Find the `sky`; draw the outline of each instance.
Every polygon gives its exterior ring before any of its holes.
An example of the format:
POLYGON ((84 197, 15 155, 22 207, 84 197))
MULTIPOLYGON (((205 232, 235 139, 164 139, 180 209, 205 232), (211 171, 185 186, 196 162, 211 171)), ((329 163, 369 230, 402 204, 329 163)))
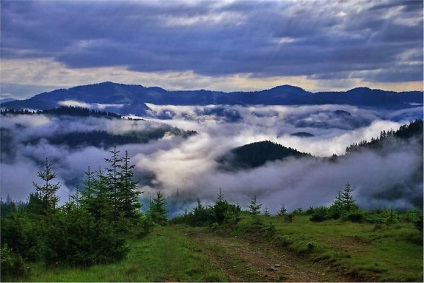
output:
POLYGON ((346 90, 360 86, 398 91, 423 89, 423 1, 393 0, 370 1, 366 0, 282 1, 193 1, 99 1, 16 1, 1 0, 1 84, 0 97, 27 98, 44 91, 106 81, 162 87, 169 90, 184 89, 204 89, 228 91, 261 90, 284 84, 297 85, 309 91, 346 90))

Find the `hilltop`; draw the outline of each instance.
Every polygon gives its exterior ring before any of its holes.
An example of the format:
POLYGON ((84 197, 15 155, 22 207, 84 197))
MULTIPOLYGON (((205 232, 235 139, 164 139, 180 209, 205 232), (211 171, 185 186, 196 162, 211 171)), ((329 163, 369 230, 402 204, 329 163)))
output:
POLYGON ((312 105, 339 104, 396 109, 409 107, 423 104, 423 92, 416 91, 402 92, 396 92, 365 88, 357 88, 344 92, 321 92, 313 93, 298 87, 288 85, 278 86, 270 89, 252 92, 227 92, 204 90, 195 90, 189 91, 185 90, 169 91, 159 87, 145 87, 141 85, 128 85, 109 82, 79 86, 66 89, 58 89, 53 91, 38 94, 28 99, 12 101, 1 103, 2 107, 13 109, 39 109, 43 110, 55 108, 59 106, 79 106, 116 112, 122 115, 132 114, 143 115, 150 109, 145 103, 160 105, 281 105, 312 105))

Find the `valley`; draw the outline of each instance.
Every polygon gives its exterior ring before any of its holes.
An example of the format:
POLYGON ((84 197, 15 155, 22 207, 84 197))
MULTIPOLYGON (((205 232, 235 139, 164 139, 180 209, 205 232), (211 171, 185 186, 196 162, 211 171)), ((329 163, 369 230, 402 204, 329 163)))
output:
MULTIPOLYGON (((5 102, 1 111, 2 239, 2 274, 7 280, 32 281, 416 281, 422 280, 422 230, 423 138, 422 107, 402 103, 385 107, 356 104, 312 104, 307 101, 299 105, 249 105, 240 105, 236 100, 224 105, 209 105, 208 99, 188 106, 182 101, 194 93, 181 92, 181 101, 162 100, 157 104, 129 103, 142 112, 126 112, 129 108, 105 97, 98 100, 86 90, 93 88, 108 93, 114 99, 124 94, 128 102, 127 85, 101 84, 43 94, 34 100, 5 102), (72 104, 65 106, 56 98, 63 95, 72 104), (15 109, 4 108, 8 103, 25 103, 15 109), (39 194, 53 187, 54 193, 39 194), (40 178, 46 185, 37 185, 40 178), (31 108, 23 107, 30 102, 31 108)), ((273 88, 283 97, 300 95, 297 88, 273 88)), ((231 95, 219 93, 213 100, 231 95)), ((396 94, 407 99, 412 95, 396 94)), ((381 98, 392 95, 383 92, 381 98)), ((357 89, 353 93, 369 91, 357 89)), ((170 92, 163 97, 173 97, 170 92)))

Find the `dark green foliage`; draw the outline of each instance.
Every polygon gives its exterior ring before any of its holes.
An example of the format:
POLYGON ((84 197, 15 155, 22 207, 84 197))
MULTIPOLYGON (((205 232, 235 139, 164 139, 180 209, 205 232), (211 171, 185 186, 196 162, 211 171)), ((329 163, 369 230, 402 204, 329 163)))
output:
POLYGON ((1 259, 0 263, 1 265, 1 278, 3 282, 8 280, 7 279, 11 276, 24 277, 27 273, 28 270, 20 254, 15 252, 5 244, 1 246, 1 251, 0 255, 1 259))
POLYGON ((57 207, 58 198, 56 193, 60 185, 54 182, 56 175, 52 170, 50 163, 46 160, 45 167, 38 175, 45 182, 41 185, 34 183, 37 191, 29 196, 28 203, 17 207, 13 202, 1 203, 2 210, 7 213, 1 216, 2 251, 2 263, 4 262, 5 273, 12 272, 15 277, 22 273, 17 268, 23 265, 23 261, 43 260, 48 265, 65 265, 81 267, 97 264, 109 263, 121 259, 128 253, 129 249, 126 245, 126 238, 131 235, 142 236, 151 231, 152 221, 147 217, 142 217, 138 200, 137 184, 133 180, 132 166, 127 153, 123 158, 118 156, 118 151, 113 149, 111 158, 106 160, 109 164, 105 174, 100 170, 94 173, 89 169, 86 173, 86 179, 82 193, 77 189, 76 194, 70 197, 70 201, 61 207, 57 207))
POLYGON ((292 214, 297 215, 304 215, 305 213, 301 207, 300 207, 296 209, 292 212, 292 214))
POLYGON ((398 222, 400 217, 399 218, 399 213, 392 209, 386 209, 384 210, 377 210, 372 212, 368 212, 364 215, 364 219, 365 221, 370 223, 385 224, 392 224, 398 222))
POLYGON ((345 219, 352 222, 363 222, 365 217, 363 211, 359 210, 355 210, 347 213, 344 217, 344 219, 345 219))
POLYGON ((289 222, 290 223, 294 221, 295 212, 294 214, 292 211, 292 213, 284 215, 284 220, 285 222, 289 222))
POLYGON ((323 206, 312 209, 314 210, 310 217, 310 221, 315 222, 321 222, 329 219, 329 208, 324 206, 323 206))
POLYGON ((105 219, 112 221, 113 217, 113 202, 112 193, 109 188, 105 180, 106 178, 102 171, 97 172, 97 177, 94 176, 95 173, 88 168, 86 175, 85 187, 82 193, 81 200, 80 200, 82 208, 86 209, 96 220, 105 219))
POLYGON ((325 221, 331 219, 338 219, 343 217, 344 220, 349 220, 353 222, 360 222, 363 220, 364 216, 356 204, 355 200, 352 195, 352 190, 350 184, 346 183, 344 191, 339 193, 331 207, 327 207, 323 206, 322 207, 310 208, 306 211, 309 216, 310 214, 310 221, 315 222, 320 222, 325 221))
POLYGON ((2 216, 1 221, 1 238, 2 244, 7 244, 12 251, 20 256, 25 260, 36 260, 40 258, 44 245, 42 237, 45 224, 44 222, 40 222, 33 218, 29 214, 22 211, 14 212, 5 217, 2 216))
POLYGON ((37 195, 35 196, 39 197, 41 204, 41 214, 47 215, 53 212, 56 208, 57 202, 58 204, 59 199, 56 194, 57 190, 61 187, 59 183, 51 183, 57 177, 57 173, 52 171, 51 165, 46 158, 44 170, 38 171, 38 175, 42 180, 45 184, 40 185, 34 182, 33 183, 36 188, 37 195))
POLYGON ((51 115, 57 116, 62 115, 74 116, 85 117, 93 116, 96 117, 101 117, 110 118, 121 119, 121 115, 110 112, 102 111, 91 110, 86 108, 76 107, 71 107, 64 106, 53 109, 41 111, 41 113, 51 115))
POLYGON ((117 227, 104 219, 97 220, 84 209, 75 208, 68 211, 61 211, 52 221, 46 231, 45 237, 48 244, 44 253, 45 261, 48 265, 66 264, 73 266, 88 266, 94 264, 110 263, 123 258, 129 250, 125 245, 124 236, 117 232, 117 227))
POLYGON ((263 204, 259 204, 257 200, 257 196, 255 194, 252 198, 251 202, 248 207, 249 208, 249 212, 254 216, 258 216, 260 213, 260 209, 262 205, 263 204))
POLYGON ((266 232, 267 236, 271 237, 271 238, 275 236, 276 232, 277 231, 275 226, 273 222, 270 222, 268 226, 266 228, 266 232))
POLYGON ((371 141, 362 140, 358 143, 354 143, 346 148, 346 153, 348 154, 354 152, 360 151, 362 149, 382 149, 384 144, 388 143, 395 138, 402 140, 406 140, 410 139, 414 137, 419 137, 422 142, 423 128, 423 120, 416 120, 408 124, 410 125, 403 125, 396 131, 391 130, 386 132, 385 130, 381 131, 380 136, 376 138, 372 138, 371 141))
POLYGON ((163 193, 159 191, 160 192, 157 192, 156 196, 150 203, 149 209, 147 214, 150 216, 153 222, 159 225, 166 225, 168 220, 167 219, 167 213, 168 215, 167 208, 166 200, 164 197, 163 193))
POLYGON ((137 184, 133 179, 133 171, 134 165, 130 165, 130 159, 126 151, 124 158, 119 156, 119 151, 115 148, 110 151, 111 157, 104 160, 110 165, 106 168, 106 173, 100 170, 95 174, 89 169, 86 173, 85 187, 82 193, 81 200, 81 205, 87 209, 97 220, 102 218, 117 222, 121 222, 121 227, 128 227, 138 224, 141 216, 140 208, 141 204, 138 199, 139 193, 137 190, 137 184))
POLYGON ((106 173, 103 177, 103 181, 110 192, 112 200, 112 205, 113 209, 114 219, 115 221, 119 216, 119 211, 118 207, 119 199, 118 201, 119 196, 118 195, 121 188, 120 167, 123 159, 119 156, 119 152, 115 146, 113 150, 109 151, 111 155, 109 158, 105 158, 105 160, 109 165, 106 169, 106 173))
POLYGON ((126 151, 121 164, 119 167, 119 178, 118 203, 118 210, 121 216, 135 223, 137 222, 140 216, 141 203, 139 202, 138 198, 140 194, 137 190, 137 183, 133 179, 133 170, 135 166, 130 164, 130 159, 127 151, 126 151))
POLYGON ((212 223, 213 223, 214 215, 213 211, 209 208, 202 205, 200 199, 197 199, 197 206, 193 209, 192 214, 191 225, 196 226, 206 226, 212 223))
POLYGON ((7 195, 6 201, 1 200, 0 203, 1 214, 0 214, 2 217, 6 217, 9 214, 16 211, 16 205, 14 201, 13 202, 9 195, 7 195))
POLYGON ((414 226, 421 232, 423 232, 423 217, 422 215, 414 222, 414 226))
POLYGON ((36 111, 32 111, 25 109, 18 110, 12 109, 7 109, 0 111, 1 115, 5 115, 9 114, 14 115, 28 115, 45 114, 53 116, 58 116, 65 115, 70 116, 87 117, 91 116, 98 117, 111 118, 115 118, 120 119, 121 115, 115 113, 103 111, 91 110, 86 108, 67 106, 62 106, 57 108, 45 110, 36 111))
POLYGON ((291 148, 288 148, 270 141, 262 141, 238 147, 232 150, 224 156, 217 160, 222 164, 221 168, 228 170, 247 169, 259 167, 265 164, 266 162, 271 161, 281 160, 285 158, 294 157, 299 157, 310 156, 309 154, 303 153, 291 148))
POLYGON ((337 219, 343 217, 344 215, 349 213, 358 209, 358 207, 352 195, 352 191, 351 187, 349 183, 346 183, 345 187, 343 191, 344 192, 339 192, 339 193, 335 200, 328 213, 328 218, 337 219))
POLYGON ((241 210, 240 206, 230 203, 225 199, 220 188, 220 190, 214 205, 206 206, 202 206, 200 199, 197 200, 197 206, 189 213, 184 214, 184 215, 173 220, 174 222, 185 223, 194 226, 211 226, 215 230, 219 227, 223 225, 228 225, 234 223, 238 221, 241 210))
POLYGON ((239 215, 241 210, 240 207, 230 203, 224 199, 223 195, 220 188, 218 196, 214 206, 213 205, 212 210, 214 218, 214 222, 219 223, 217 224, 222 224, 226 222, 229 222, 234 219, 239 215))
POLYGON ((279 210, 277 215, 280 216, 285 216, 287 214, 287 210, 284 204, 282 204, 279 210))

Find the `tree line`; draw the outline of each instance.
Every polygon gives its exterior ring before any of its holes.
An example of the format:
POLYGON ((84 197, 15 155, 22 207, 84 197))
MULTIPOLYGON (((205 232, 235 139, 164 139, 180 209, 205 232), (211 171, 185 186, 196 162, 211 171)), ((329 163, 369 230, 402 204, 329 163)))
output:
MULTIPOLYGON (((324 206, 310 207, 305 210, 298 208, 289 213, 284 204, 282 204, 275 217, 280 217, 282 221, 290 223, 298 216, 309 216, 310 222, 319 222, 335 220, 346 221, 361 223, 390 224, 401 222, 408 222, 413 224, 418 230, 422 231, 423 227, 423 218, 422 211, 416 210, 410 210, 401 212, 391 209, 380 209, 373 211, 362 209, 357 203, 353 195, 353 189, 348 181, 343 190, 338 193, 330 206, 324 206)), ((195 226, 208 226, 216 228, 226 226, 232 227, 246 214, 253 217, 255 226, 262 229, 266 226, 264 220, 272 216, 267 207, 261 211, 262 205, 256 195, 253 196, 246 210, 242 210, 238 204, 233 204, 227 201, 220 190, 213 205, 204 206, 198 198, 197 205, 192 210, 172 219, 172 223, 183 223, 195 226)))
POLYGON ((116 119, 120 119, 123 117, 120 115, 112 112, 102 111, 79 107, 71 106, 62 106, 56 108, 45 110, 39 110, 17 109, 2 109, 0 112, 3 116, 8 114, 15 115, 24 115, 39 114, 43 114, 55 116, 66 115, 70 116, 87 117, 91 116, 98 117, 112 118, 116 119))
POLYGON ((401 140, 405 140, 409 139, 413 137, 421 137, 421 142, 422 144, 423 126, 423 121, 418 119, 409 123, 410 124, 403 125, 396 131, 392 130, 384 131, 386 130, 381 131, 379 136, 375 138, 374 137, 369 141, 365 140, 361 140, 360 142, 352 144, 345 149, 347 154, 358 151, 365 148, 377 149, 381 149, 383 145, 383 142, 391 140, 393 138, 397 138, 401 140))
POLYGON ((93 171, 89 167, 85 174, 85 179, 82 189, 77 188, 75 192, 64 205, 58 206, 59 200, 57 193, 60 188, 60 183, 54 181, 57 176, 47 158, 43 168, 38 174, 41 183, 34 182, 35 192, 30 194, 27 203, 16 204, 12 201, 1 202, 1 272, 3 279, 9 276, 23 276, 28 272, 27 263, 33 261, 42 261, 48 266, 66 265, 80 267, 113 262, 122 259, 130 251, 126 241, 131 238, 142 237, 151 231, 153 225, 165 225, 167 221, 167 211, 165 198, 161 192, 157 193, 156 197, 151 200, 148 211, 144 214, 141 212, 140 193, 133 178, 134 165, 130 164, 130 159, 127 151, 122 157, 115 147, 110 153, 110 157, 105 158, 106 168, 93 171))

